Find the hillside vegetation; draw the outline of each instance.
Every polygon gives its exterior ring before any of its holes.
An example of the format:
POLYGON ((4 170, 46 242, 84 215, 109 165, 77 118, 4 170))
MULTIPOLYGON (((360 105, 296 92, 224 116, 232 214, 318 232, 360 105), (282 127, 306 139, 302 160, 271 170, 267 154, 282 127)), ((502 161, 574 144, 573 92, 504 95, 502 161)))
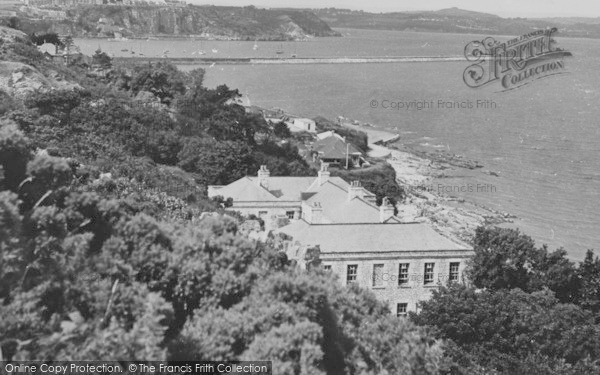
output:
POLYGON ((537 29, 544 29, 550 27, 558 27, 561 36, 600 38, 600 24, 596 18, 562 18, 540 19, 514 18, 504 18, 491 14, 464 10, 456 8, 443 9, 438 11, 397 12, 383 13, 372 13, 342 9, 329 8, 312 10, 333 28, 350 28, 386 30, 416 31, 450 33, 465 33, 489 35, 523 35, 537 29))
POLYGON ((22 14, 21 27, 29 32, 55 32, 80 37, 112 37, 117 33, 127 37, 168 36, 184 36, 195 35, 215 39, 246 40, 294 40, 309 37, 335 36, 339 35, 312 12, 303 10, 269 10, 250 7, 187 6, 183 7, 155 6, 80 6, 67 9, 64 19, 50 20, 38 20, 22 14))
MULTIPOLYGON (((67 67, 45 60, 23 33, 1 40, 0 59, 3 63, 19 62, 20 72, 33 82, 46 78, 48 85, 29 91, 19 88, 22 98, 0 91, 0 357, 4 360, 271 360, 274 374, 370 375, 395 374, 523 374, 578 375, 600 373, 600 260, 590 251, 579 266, 568 260, 565 251, 536 246, 529 237, 511 229, 481 228, 475 233, 473 261, 468 266, 469 281, 444 285, 409 318, 392 317, 386 303, 378 300, 369 290, 343 285, 335 275, 321 267, 318 254, 311 253, 310 266, 305 270, 290 262, 276 237, 258 243, 241 233, 242 216, 226 211, 230 202, 206 199, 206 184, 230 182, 266 163, 275 175, 314 175, 294 149, 283 145, 262 118, 249 115, 234 102, 238 91, 222 86, 210 90, 202 85, 204 71, 181 72, 167 63, 126 68, 110 67, 110 60, 100 52, 94 57, 95 65, 102 63, 104 71, 92 70, 75 60, 67 67), (68 82, 72 88, 54 87, 52 82, 68 82)), ((2 80, 14 74, 9 70, 0 71, 2 80)))

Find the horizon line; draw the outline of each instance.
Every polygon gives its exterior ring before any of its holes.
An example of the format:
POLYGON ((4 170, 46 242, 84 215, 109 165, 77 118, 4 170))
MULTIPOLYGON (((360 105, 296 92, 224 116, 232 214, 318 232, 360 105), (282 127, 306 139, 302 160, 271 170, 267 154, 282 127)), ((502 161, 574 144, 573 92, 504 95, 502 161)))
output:
POLYGON ((439 9, 415 9, 393 10, 383 10, 379 11, 362 9, 350 7, 322 7, 300 6, 277 6, 257 5, 248 3, 239 5, 227 4, 201 3, 187 0, 187 4, 199 6, 246 7, 252 6, 259 9, 273 9, 271 10, 284 9, 313 10, 320 10, 331 9, 361 12, 372 14, 416 13, 435 12, 452 9, 463 11, 490 15, 508 19, 520 18, 533 19, 556 18, 574 18, 599 19, 600 15, 593 16, 589 15, 573 14, 556 14, 552 13, 532 15, 503 15, 490 11, 483 11, 464 8, 454 6, 438 8, 439 9))

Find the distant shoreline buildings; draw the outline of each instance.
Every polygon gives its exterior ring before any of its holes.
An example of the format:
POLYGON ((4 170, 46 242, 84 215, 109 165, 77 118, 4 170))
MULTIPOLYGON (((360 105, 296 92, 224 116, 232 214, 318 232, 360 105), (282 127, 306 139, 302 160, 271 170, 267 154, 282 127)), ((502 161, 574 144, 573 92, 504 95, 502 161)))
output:
POLYGON ((156 6, 164 6, 183 7, 187 5, 186 1, 182 0, 23 0, 23 3, 28 6, 45 8, 54 7, 66 8, 90 5, 128 6, 133 5, 156 6))

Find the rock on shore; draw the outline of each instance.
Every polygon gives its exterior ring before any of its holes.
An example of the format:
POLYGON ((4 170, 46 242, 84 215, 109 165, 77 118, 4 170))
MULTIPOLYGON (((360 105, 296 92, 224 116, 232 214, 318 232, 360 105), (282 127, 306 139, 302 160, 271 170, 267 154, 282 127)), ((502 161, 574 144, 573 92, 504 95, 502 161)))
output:
POLYGON ((503 214, 491 210, 460 199, 445 197, 429 191, 425 188, 440 171, 450 167, 439 162, 419 157, 410 153, 391 149, 390 156, 387 160, 396 172, 397 180, 406 189, 406 199, 398 204, 399 217, 408 222, 413 221, 426 222, 433 226, 437 231, 454 240, 466 244, 470 243, 477 227, 493 223, 501 223, 507 221, 503 214))

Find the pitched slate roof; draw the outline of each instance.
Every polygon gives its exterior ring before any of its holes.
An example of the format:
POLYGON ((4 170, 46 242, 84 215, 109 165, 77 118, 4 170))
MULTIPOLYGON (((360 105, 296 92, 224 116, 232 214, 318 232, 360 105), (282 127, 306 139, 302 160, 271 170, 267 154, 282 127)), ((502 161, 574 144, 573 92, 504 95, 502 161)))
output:
MULTIPOLYGON (((344 189, 333 181, 328 181, 321 186, 318 192, 306 199, 306 203, 311 206, 317 201, 323 209, 323 223, 380 223, 380 209, 376 206, 359 197, 355 197, 349 201, 348 198, 348 188, 344 189)), ((392 218, 387 222, 399 222, 398 218, 392 218)))
POLYGON ((312 149, 320 153, 322 158, 329 159, 342 159, 346 158, 347 148, 348 145, 348 154, 361 154, 363 153, 353 145, 344 141, 344 140, 334 136, 331 136, 326 138, 318 140, 314 143, 312 149))
MULTIPOLYGON (((272 195, 271 199, 274 197, 281 201, 301 201, 301 193, 307 190, 316 179, 316 177, 291 177, 275 176, 273 177, 268 177, 268 192, 272 195)), ((260 181, 258 177, 246 177, 253 185, 258 186, 260 181)), ((261 188, 266 191, 267 189, 261 188)), ((239 197, 237 200, 240 201, 239 197)))
POLYGON ((244 177, 218 189, 216 194, 223 196, 224 198, 233 197, 237 201, 255 202, 262 201, 272 201, 277 199, 274 195, 253 181, 248 177, 244 177))
POLYGON ((426 224, 419 223, 399 224, 313 224, 309 224, 303 220, 299 220, 277 230, 276 232, 284 233, 293 237, 294 241, 298 241, 303 245, 319 245, 322 253, 345 253, 411 251, 464 250, 470 249, 457 244, 439 234, 426 224))
MULTIPOLYGON (((350 185, 350 184, 340 177, 333 176, 333 177, 328 177, 327 182, 332 183, 346 191, 350 185)), ((323 185, 317 177, 313 182, 306 190, 308 192, 315 192, 319 191, 322 185, 323 185)))

